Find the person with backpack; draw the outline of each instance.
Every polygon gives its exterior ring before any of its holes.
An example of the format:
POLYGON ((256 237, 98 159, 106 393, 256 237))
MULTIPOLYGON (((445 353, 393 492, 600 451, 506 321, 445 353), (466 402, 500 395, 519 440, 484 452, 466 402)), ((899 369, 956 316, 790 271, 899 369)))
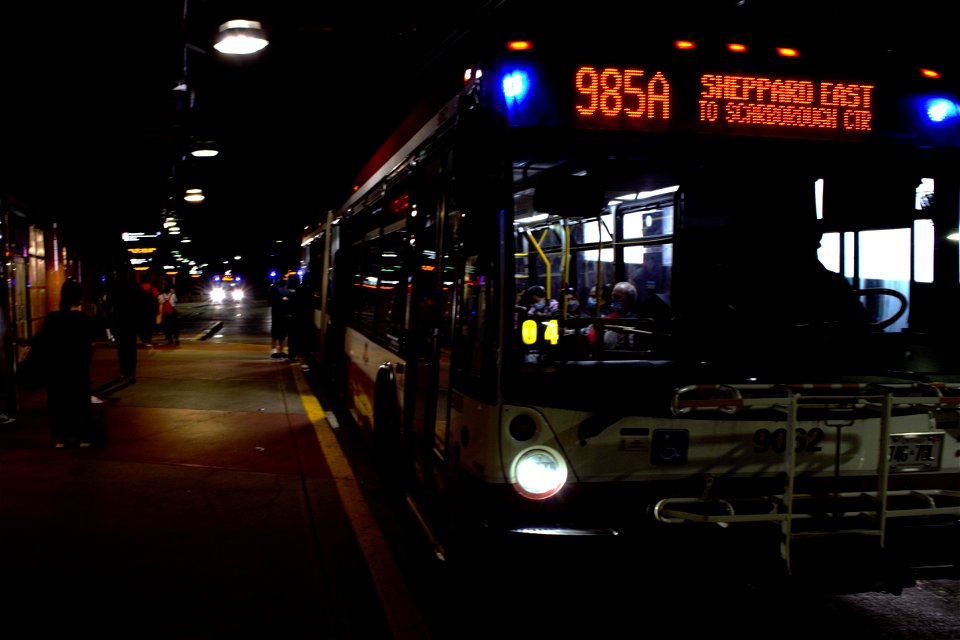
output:
POLYGON ((178 302, 175 290, 169 283, 157 297, 158 305, 160 310, 161 320, 160 324, 168 345, 179 345, 179 321, 177 307, 178 302))

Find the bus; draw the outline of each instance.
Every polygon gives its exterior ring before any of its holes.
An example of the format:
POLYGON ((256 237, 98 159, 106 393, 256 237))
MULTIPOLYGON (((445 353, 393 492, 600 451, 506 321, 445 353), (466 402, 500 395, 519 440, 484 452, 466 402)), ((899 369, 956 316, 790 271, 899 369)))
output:
POLYGON ((960 330, 951 310, 960 290, 957 231, 960 208, 960 126, 956 78, 932 61, 701 36, 687 41, 570 33, 557 26, 533 31, 527 40, 494 28, 471 41, 471 56, 450 92, 412 113, 368 163, 353 195, 304 234, 302 260, 314 301, 312 351, 377 457, 391 486, 402 491, 450 568, 479 549, 592 545, 651 567, 650 575, 718 567, 756 583, 792 584, 837 592, 900 591, 927 576, 956 576, 960 560, 960 330), (542 287, 554 311, 537 315, 522 301, 532 287, 542 287), (621 299, 587 303, 616 289, 621 299))

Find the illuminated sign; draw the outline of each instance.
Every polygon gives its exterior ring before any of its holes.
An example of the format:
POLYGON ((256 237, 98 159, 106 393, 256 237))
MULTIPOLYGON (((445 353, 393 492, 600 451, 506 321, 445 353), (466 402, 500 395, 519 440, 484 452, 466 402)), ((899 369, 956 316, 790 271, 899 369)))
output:
POLYGON ((152 253, 156 251, 156 247, 136 247, 132 248, 128 248, 127 251, 134 254, 143 254, 152 253))
MULTIPOLYGON (((529 345, 535 344, 541 336, 537 320, 528 319, 523 321, 521 328, 521 337, 524 344, 529 345)), ((543 333, 542 338, 551 344, 556 345, 559 339, 559 327, 557 319, 551 319, 538 323, 543 325, 543 333)))
POLYGON ((859 131, 868 132, 872 130, 872 85, 862 84, 745 76, 704 74, 701 79, 700 121, 709 124, 724 123, 736 126, 743 125, 828 129, 852 132, 859 131))
POLYGON ((656 69, 582 66, 574 74, 574 112, 578 125, 591 127, 655 130, 670 128, 695 128, 700 131, 736 134, 802 136, 862 135, 873 131, 874 84, 770 75, 728 74, 702 73, 697 84, 673 76, 669 71, 656 69), (683 121, 680 125, 670 119, 683 121))
POLYGON ((662 72, 658 71, 648 73, 641 69, 631 69, 605 68, 600 71, 588 65, 577 70, 575 81, 576 92, 583 98, 576 106, 577 115, 586 118, 629 118, 666 121, 670 119, 670 83, 662 72))

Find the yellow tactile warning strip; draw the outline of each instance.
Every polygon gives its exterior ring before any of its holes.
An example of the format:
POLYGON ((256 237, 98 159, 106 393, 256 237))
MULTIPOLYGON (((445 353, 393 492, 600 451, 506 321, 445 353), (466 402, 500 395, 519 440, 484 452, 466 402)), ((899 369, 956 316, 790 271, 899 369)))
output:
POLYGON ((389 550, 380 530, 367 506, 354 474, 329 425, 325 412, 309 386, 298 365, 293 370, 301 402, 317 436, 323 454, 331 471, 337 490, 363 554, 382 603, 386 617, 396 640, 412 639, 425 640, 430 639, 430 634, 389 550))

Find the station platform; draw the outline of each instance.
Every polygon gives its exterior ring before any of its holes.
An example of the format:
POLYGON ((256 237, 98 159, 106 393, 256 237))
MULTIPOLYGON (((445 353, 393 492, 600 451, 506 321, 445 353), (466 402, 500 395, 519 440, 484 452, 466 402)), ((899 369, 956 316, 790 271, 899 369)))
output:
POLYGON ((52 633, 89 633, 98 638, 329 638, 429 638, 363 505, 355 479, 312 391, 308 368, 294 361, 270 359, 269 337, 254 344, 221 344, 202 336, 182 336, 180 345, 139 349, 136 382, 120 383, 116 348, 105 340, 94 345, 93 382, 106 414, 108 441, 88 448, 54 448, 47 421, 45 391, 23 392, 14 423, 0 427, 0 618, 6 637, 52 637, 52 633))

